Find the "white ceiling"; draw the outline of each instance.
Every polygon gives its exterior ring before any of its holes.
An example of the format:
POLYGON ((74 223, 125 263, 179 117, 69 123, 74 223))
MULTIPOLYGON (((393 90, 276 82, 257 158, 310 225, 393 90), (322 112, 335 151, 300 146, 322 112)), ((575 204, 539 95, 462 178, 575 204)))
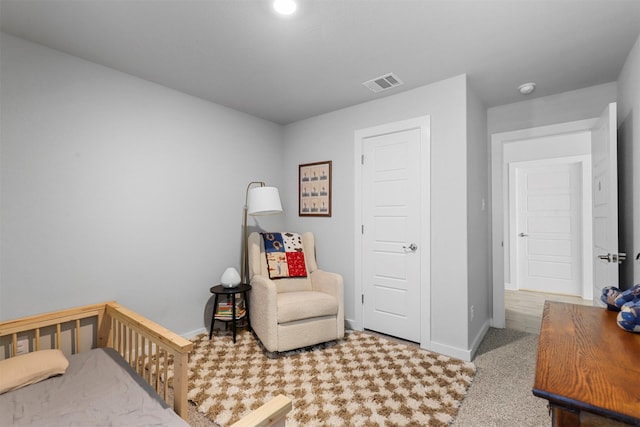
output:
POLYGON ((410 89, 464 73, 487 107, 524 100, 515 88, 522 83, 534 80, 538 85, 532 97, 558 93, 616 80, 628 53, 640 33, 640 0, 501 0, 497 1, 481 0, 299 0, 299 12, 292 18, 284 19, 271 13, 270 0, 0 0, 0 30, 271 121, 284 124, 410 89), (406 85, 375 95, 360 83, 391 71, 400 77, 406 85))

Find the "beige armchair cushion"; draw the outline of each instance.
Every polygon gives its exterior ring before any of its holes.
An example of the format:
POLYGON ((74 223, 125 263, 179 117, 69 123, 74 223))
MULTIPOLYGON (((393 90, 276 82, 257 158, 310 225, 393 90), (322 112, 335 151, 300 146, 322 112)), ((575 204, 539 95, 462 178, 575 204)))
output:
POLYGON ((338 304, 337 299, 333 296, 323 292, 311 291, 304 291, 302 292, 290 292, 279 294, 277 302, 277 319, 280 324, 298 320, 324 316, 335 316, 338 311, 338 304))

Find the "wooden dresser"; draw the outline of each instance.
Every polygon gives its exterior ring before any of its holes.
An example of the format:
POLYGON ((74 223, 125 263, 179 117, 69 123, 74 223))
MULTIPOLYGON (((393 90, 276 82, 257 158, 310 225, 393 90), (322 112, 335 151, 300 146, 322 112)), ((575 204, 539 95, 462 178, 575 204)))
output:
POLYGON ((621 330, 616 323, 617 313, 602 308, 546 301, 541 326, 533 395, 549 400, 553 426, 602 426, 630 424, 640 426, 640 335, 621 330))

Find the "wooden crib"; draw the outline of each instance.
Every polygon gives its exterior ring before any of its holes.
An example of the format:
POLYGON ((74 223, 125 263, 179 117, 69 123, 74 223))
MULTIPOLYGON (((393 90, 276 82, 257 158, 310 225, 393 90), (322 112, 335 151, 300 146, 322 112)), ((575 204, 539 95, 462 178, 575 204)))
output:
MULTIPOLYGON (((0 360, 18 355, 19 342, 23 348, 26 342, 28 352, 44 349, 59 349, 68 355, 94 348, 109 347, 114 349, 140 377, 150 384, 157 393, 181 418, 188 420, 188 402, 187 398, 188 378, 188 356, 193 347, 191 342, 156 323, 114 302, 107 302, 68 309, 7 321, 0 323, 0 360), (166 378, 172 378, 173 397, 169 391, 169 382, 166 378)), ((291 408, 291 400, 283 396, 279 396, 237 422, 237 426, 263 426, 284 425, 284 418, 291 408)))

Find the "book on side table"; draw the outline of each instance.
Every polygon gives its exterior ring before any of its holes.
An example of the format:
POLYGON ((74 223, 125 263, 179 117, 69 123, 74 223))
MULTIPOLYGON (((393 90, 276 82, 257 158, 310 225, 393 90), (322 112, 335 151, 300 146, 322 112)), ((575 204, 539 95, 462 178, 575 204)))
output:
MULTIPOLYGON (((232 304, 231 302, 220 302, 216 310, 215 317, 218 320, 231 320, 233 315, 232 304)), ((241 319, 246 315, 246 311, 244 301, 245 300, 241 299, 236 302, 236 319, 241 319)))

